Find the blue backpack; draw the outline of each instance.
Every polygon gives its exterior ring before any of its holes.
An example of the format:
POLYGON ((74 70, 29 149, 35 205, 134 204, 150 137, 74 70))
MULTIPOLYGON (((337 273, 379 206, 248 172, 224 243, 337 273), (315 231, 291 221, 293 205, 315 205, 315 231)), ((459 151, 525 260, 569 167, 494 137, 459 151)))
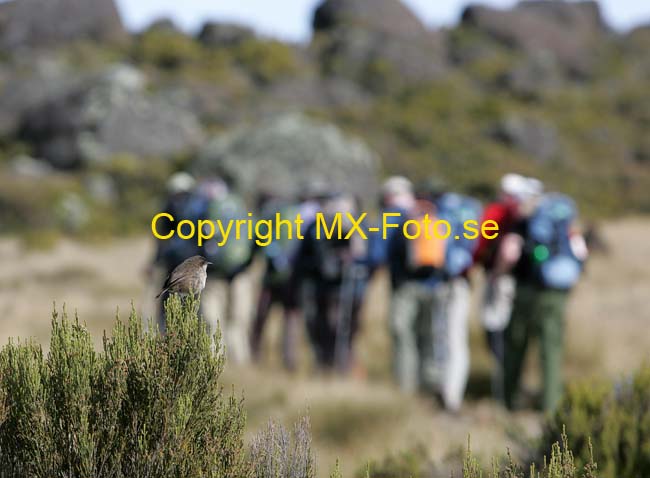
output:
MULTIPOLYGON (((187 258, 202 253, 195 240, 180 238, 178 234, 174 234, 171 238, 165 241, 161 245, 161 254, 167 266, 171 270, 187 258)), ((206 202, 199 196, 193 193, 182 200, 176 203, 173 211, 169 211, 175 218, 177 222, 186 219, 194 222, 204 217, 207 206, 206 202)))
POLYGON ((535 276, 543 286, 558 290, 569 290, 576 284, 580 277, 582 270, 582 263, 575 255, 571 247, 570 229, 577 216, 577 211, 574 201, 567 196, 557 193, 551 193, 544 196, 528 223, 525 251, 532 263, 535 276))
POLYGON ((447 242, 444 270, 450 278, 461 276, 473 263, 473 255, 478 243, 478 239, 468 239, 464 237, 464 223, 469 220, 475 220, 478 228, 482 213, 482 207, 480 202, 473 198, 454 193, 446 193, 438 199, 437 205, 440 218, 448 221, 451 227, 451 235, 447 242))

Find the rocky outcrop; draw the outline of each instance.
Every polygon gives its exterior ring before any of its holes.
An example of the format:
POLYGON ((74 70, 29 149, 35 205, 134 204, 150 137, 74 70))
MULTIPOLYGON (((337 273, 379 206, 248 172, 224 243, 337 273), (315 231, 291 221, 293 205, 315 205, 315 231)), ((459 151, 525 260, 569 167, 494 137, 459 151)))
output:
POLYGON ((21 134, 23 138, 33 144, 38 155, 57 167, 66 168, 75 167, 90 161, 99 161, 111 155, 122 153, 131 153, 141 156, 159 156, 166 157, 183 152, 198 145, 203 137, 197 118, 179 101, 175 101, 171 94, 150 95, 145 92, 145 78, 138 70, 122 65, 116 65, 65 94, 31 108, 26 114, 22 123, 21 134))
POLYGON ((48 57, 44 54, 38 54, 18 57, 15 64, 0 68, 0 137, 9 137, 15 135, 26 112, 32 108, 46 101, 64 94, 78 85, 82 80, 80 75, 73 72, 66 63, 48 57))
POLYGON ((399 0, 327 0, 316 9, 313 20, 314 36, 312 44, 327 74, 351 78, 370 89, 384 89, 388 86, 425 82, 437 77, 446 69, 446 54, 442 33, 429 31, 417 17, 399 0))
POLYGON ((255 34, 252 29, 241 25, 229 23, 206 22, 202 28, 198 35, 198 40, 205 45, 210 47, 229 46, 233 46, 255 38, 255 34))
POLYGON ((494 137, 508 145, 531 157, 538 163, 544 163, 557 158, 560 153, 560 140, 558 132, 554 125, 545 121, 531 117, 515 115, 511 115, 502 121, 496 128, 494 132, 494 137))
POLYGON ((561 0, 530 0, 521 2, 509 10, 501 10, 477 5, 467 6, 462 15, 462 25, 474 28, 513 48, 521 50, 528 54, 544 51, 551 52, 565 68, 576 75, 588 75, 592 71, 596 58, 598 46, 607 33, 607 29, 602 19, 598 4, 591 0, 568 2, 561 0))
POLYGON ((234 179, 238 187, 246 194, 252 195, 257 191, 271 190, 291 194, 298 193, 306 184, 320 181, 332 186, 332 190, 346 191, 368 198, 376 191, 378 161, 375 156, 363 142, 346 136, 335 126, 310 119, 300 114, 289 114, 271 118, 256 125, 239 129, 218 137, 207 143, 198 155, 197 168, 199 174, 226 174, 234 179))
POLYGON ((344 25, 402 37, 416 37, 426 32, 426 28, 421 22, 404 4, 397 0, 326 0, 315 11, 313 21, 314 31, 330 31, 344 25))
POLYGON ((101 42, 112 42, 122 40, 126 35, 117 9, 113 0, 14 0, 1 5, 0 18, 0 48, 11 50, 24 47, 48 47, 81 39, 89 39, 101 42))

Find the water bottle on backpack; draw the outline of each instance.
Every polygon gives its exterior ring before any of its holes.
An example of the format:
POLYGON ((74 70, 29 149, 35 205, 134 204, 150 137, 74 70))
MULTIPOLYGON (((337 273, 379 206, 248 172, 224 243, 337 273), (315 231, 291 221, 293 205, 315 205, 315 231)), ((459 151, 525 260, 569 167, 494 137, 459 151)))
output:
POLYGON ((525 252, 530 258, 536 279, 545 287, 560 290, 569 290, 576 284, 580 277, 582 271, 583 261, 576 254, 572 245, 571 229, 577 217, 577 211, 574 201, 565 195, 557 193, 549 193, 543 197, 528 223, 525 246, 525 252))

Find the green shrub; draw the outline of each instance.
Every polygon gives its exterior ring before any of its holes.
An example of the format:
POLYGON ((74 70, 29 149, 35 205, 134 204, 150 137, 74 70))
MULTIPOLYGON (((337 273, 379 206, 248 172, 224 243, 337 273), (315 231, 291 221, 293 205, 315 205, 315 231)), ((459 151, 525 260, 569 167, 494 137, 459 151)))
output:
POLYGON ((256 39, 250 39, 245 41, 233 48, 232 54, 236 62, 245 70, 250 73, 255 80, 262 84, 270 83, 279 78, 285 77, 297 72, 298 66, 296 56, 291 47, 280 42, 276 41, 264 41, 256 39))
MULTIPOLYGON (((579 474, 566 434, 562 434, 559 442, 554 443, 550 450, 549 458, 543 457, 541 471, 533 464, 530 468, 528 474, 524 472, 523 468, 517 465, 509 451, 506 466, 500 466, 499 461, 494 458, 490 469, 486 470, 472 453, 469 441, 462 464, 462 478, 578 478, 596 478, 597 467, 591 455, 582 467, 582 472, 579 474)), ((370 462, 365 469, 356 473, 357 478, 421 478, 437 476, 429 460, 425 448, 418 449, 389 457, 382 462, 370 462)))
POLYGON ((117 320, 111 337, 104 336, 102 351, 96 352, 86 327, 78 321, 54 314, 52 322, 52 336, 49 353, 45 356, 40 346, 30 342, 23 343, 9 342, 0 353, 0 476, 8 478, 69 476, 89 478, 100 477, 242 477, 250 476, 243 441, 245 418, 241 401, 233 397, 225 397, 218 380, 224 365, 223 357, 217 353, 219 337, 210 338, 197 312, 199 306, 191 299, 184 305, 175 297, 167 302, 167 334, 163 336, 156 330, 145 330, 134 312, 126 323, 117 320))
POLYGON ((650 476, 650 365, 645 365, 628 380, 620 383, 615 387, 605 382, 585 382, 570 386, 559 408, 549 420, 545 428, 544 443, 552 443, 560 435, 565 424, 568 436, 575 450, 577 464, 583 464, 589 461, 590 455, 590 436, 593 441, 595 457, 603 478, 634 478, 650 476))
POLYGON ((198 60, 201 56, 201 45, 192 38, 182 33, 171 30, 161 29, 155 29, 146 32, 140 36, 134 46, 134 56, 137 61, 144 63, 149 63, 164 69, 175 69, 187 63, 198 60))
POLYGON ((364 468, 357 471, 356 478, 382 478, 417 477, 422 475, 426 469, 432 467, 426 450, 422 445, 409 450, 396 454, 392 454, 380 461, 370 461, 364 468))

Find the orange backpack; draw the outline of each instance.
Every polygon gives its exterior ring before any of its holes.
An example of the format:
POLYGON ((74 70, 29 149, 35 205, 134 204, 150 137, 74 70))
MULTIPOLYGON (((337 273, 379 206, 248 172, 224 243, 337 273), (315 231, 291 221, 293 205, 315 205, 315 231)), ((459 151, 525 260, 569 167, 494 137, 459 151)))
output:
MULTIPOLYGON (((429 201, 423 200, 419 200, 409 215, 409 219, 417 221, 420 224, 418 236, 411 239, 405 237, 407 245, 407 257, 409 268, 411 272, 418 273, 433 272, 431 271, 442 269, 445 263, 445 256, 447 239, 440 237, 445 235, 444 228, 440 227, 436 228, 435 224, 438 219, 435 205, 429 201), (424 220, 428 217, 429 221, 424 220)), ((405 232, 412 236, 417 234, 416 226, 410 225, 405 232)))

